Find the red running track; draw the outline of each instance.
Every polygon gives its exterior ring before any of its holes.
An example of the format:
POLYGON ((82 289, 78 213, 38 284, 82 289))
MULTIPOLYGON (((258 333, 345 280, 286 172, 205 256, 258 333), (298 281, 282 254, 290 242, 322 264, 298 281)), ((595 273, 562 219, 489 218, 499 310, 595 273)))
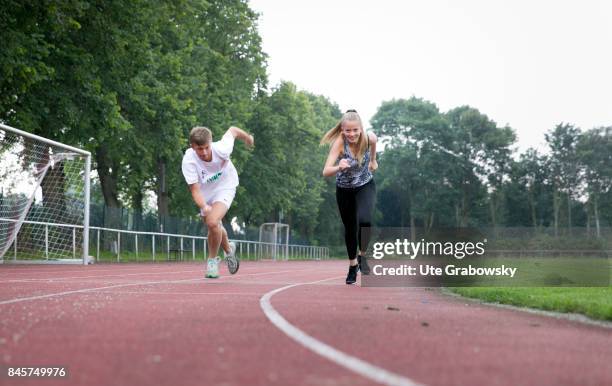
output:
POLYGON ((15 379, 0 375, 0 385, 370 385, 382 383, 404 385, 612 385, 612 329, 477 304, 424 288, 365 288, 343 284, 346 261, 323 262, 243 262, 237 276, 223 275, 219 280, 203 279, 203 265, 186 263, 77 266, 0 266, 0 367, 15 366, 65 366, 69 371, 68 379, 15 379))

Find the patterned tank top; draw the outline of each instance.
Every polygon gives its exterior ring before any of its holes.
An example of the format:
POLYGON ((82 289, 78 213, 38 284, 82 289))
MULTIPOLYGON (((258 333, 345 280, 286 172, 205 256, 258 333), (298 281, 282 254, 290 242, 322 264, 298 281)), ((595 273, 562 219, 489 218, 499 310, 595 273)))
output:
POLYGON ((338 171, 336 175, 336 186, 343 188, 356 188, 364 185, 372 180, 373 176, 368 167, 370 159, 369 146, 369 137, 366 133, 367 142, 367 146, 361 166, 358 159, 353 156, 350 150, 349 145, 345 138, 343 138, 344 144, 343 154, 339 156, 338 161, 342 159, 347 159, 350 165, 351 166, 343 171, 338 171))

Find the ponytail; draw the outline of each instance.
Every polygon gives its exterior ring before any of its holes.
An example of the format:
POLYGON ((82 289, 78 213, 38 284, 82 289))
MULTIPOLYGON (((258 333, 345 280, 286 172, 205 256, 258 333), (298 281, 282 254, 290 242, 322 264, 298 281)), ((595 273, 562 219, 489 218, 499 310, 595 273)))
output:
POLYGON ((320 145, 330 144, 334 142, 341 134, 341 129, 343 120, 342 119, 338 121, 338 122, 334 127, 326 132, 320 142, 320 145))
POLYGON ((367 140, 365 131, 360 117, 356 110, 351 109, 346 111, 336 125, 325 133, 320 142, 320 145, 330 144, 334 142, 338 137, 342 135, 342 124, 346 121, 358 121, 360 125, 362 130, 358 145, 358 150, 356 156, 358 160, 360 165, 362 164, 365 152, 367 148, 368 140, 367 140))

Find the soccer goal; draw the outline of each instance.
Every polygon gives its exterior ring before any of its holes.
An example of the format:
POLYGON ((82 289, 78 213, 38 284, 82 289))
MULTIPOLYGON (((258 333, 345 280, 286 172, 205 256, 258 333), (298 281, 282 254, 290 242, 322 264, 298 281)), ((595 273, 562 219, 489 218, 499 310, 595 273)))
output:
POLYGON ((90 176, 91 156, 89 152, 79 149, 0 124, 0 263, 15 262, 79 263, 86 264, 90 262, 88 256, 90 176))
POLYGON ((265 223, 260 226, 259 233, 259 240, 261 244, 262 257, 274 259, 274 260, 281 259, 287 260, 289 257, 289 251, 288 247, 289 241, 289 225, 280 223, 265 223))

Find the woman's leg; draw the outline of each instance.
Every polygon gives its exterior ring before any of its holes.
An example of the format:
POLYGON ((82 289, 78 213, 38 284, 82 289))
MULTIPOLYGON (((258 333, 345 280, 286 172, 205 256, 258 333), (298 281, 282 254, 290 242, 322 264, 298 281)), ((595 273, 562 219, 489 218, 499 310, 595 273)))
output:
POLYGON ((372 180, 356 193, 356 203, 358 228, 359 254, 364 257, 369 244, 371 233, 371 228, 373 225, 373 215, 375 206, 376 188, 374 180, 372 180))
POLYGON ((356 209, 355 192, 349 189, 336 188, 336 197, 338 206, 345 231, 345 243, 348 257, 352 266, 357 264, 356 258, 357 252, 357 235, 358 231, 357 226, 357 216, 356 209))

